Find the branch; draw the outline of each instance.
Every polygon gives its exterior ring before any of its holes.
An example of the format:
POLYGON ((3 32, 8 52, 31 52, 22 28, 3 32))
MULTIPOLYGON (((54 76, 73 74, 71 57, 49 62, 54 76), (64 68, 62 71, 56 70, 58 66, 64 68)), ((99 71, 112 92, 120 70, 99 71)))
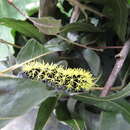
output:
POLYGON ((116 55, 117 60, 116 61, 115 65, 107 81, 104 87, 103 91, 102 91, 100 96, 102 97, 106 96, 109 92, 115 81, 117 77, 119 72, 120 72, 121 69, 128 54, 130 47, 130 39, 127 41, 126 41, 122 49, 118 55, 116 55))

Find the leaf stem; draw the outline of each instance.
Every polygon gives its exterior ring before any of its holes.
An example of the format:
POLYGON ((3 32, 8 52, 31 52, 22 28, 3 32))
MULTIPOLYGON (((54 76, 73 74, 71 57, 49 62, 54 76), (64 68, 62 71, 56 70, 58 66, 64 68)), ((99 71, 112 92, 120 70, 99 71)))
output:
POLYGON ((23 66, 23 65, 33 61, 43 56, 54 53, 55 52, 48 52, 44 53, 33 58, 21 63, 22 64, 17 64, 10 67, 1 71, 0 74, 1 74, 12 71, 18 68, 23 66))
POLYGON ((85 48, 89 48, 96 51, 102 51, 102 49, 98 49, 91 47, 89 47, 85 45, 79 44, 81 43, 74 42, 60 35, 56 35, 57 37, 67 42, 68 43, 75 45, 79 47, 85 48))
MULTIPOLYGON (((98 91, 102 90, 101 91, 105 88, 103 87, 93 87, 89 90, 100 90, 98 91)), ((124 87, 115 87, 110 89, 114 91, 115 90, 120 90, 124 87)))
POLYGON ((22 47, 23 46, 16 45, 7 41, 6 41, 2 39, 0 39, 0 43, 1 43, 13 46, 13 47, 21 49, 22 47))

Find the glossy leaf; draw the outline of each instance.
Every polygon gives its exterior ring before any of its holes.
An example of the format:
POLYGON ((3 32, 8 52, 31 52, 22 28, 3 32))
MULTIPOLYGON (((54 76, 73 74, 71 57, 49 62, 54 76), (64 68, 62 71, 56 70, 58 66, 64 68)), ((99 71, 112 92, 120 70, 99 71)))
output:
POLYGON ((75 98, 82 102, 93 105, 102 109, 106 111, 108 111, 121 112, 128 121, 130 121, 130 104, 123 99, 125 97, 129 95, 130 88, 128 84, 127 88, 121 91, 116 94, 110 95, 111 96, 102 97, 98 97, 90 96, 87 94, 83 94, 74 96, 74 98, 75 98))
POLYGON ((32 39, 28 41, 26 45, 22 48, 17 56, 17 60, 19 64, 20 63, 35 57, 39 55, 44 53, 49 52, 47 48, 43 48, 45 47, 43 46, 37 41, 33 39, 32 39))
POLYGON ((0 120, 2 120, 2 125, 4 120, 6 123, 7 121, 8 120, 13 119, 23 114, 35 106, 38 105, 49 97, 51 97, 55 95, 54 91, 50 91, 46 89, 46 85, 44 83, 36 81, 28 80, 29 79, 24 79, 6 78, 0 78, 0 109, 1 107, 0 114, 0 120))
POLYGON ((84 59, 85 59, 89 66, 91 70, 95 76, 98 76, 99 73, 101 73, 101 64, 100 57, 96 54, 97 53, 90 49, 85 49, 83 52, 84 59))

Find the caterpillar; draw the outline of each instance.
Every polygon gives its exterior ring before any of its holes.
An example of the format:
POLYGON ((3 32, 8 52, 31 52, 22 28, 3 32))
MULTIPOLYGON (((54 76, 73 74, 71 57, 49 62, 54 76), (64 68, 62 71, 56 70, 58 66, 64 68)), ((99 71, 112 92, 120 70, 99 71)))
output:
POLYGON ((94 82, 95 78, 93 76, 90 72, 85 70, 81 68, 77 68, 71 69, 73 68, 66 68, 66 70, 63 66, 54 64, 36 62, 30 62, 32 63, 28 63, 23 66, 22 72, 24 75, 24 77, 29 78, 33 80, 37 80, 50 83, 52 88, 64 90, 70 92, 82 92, 90 90, 95 84, 94 82))

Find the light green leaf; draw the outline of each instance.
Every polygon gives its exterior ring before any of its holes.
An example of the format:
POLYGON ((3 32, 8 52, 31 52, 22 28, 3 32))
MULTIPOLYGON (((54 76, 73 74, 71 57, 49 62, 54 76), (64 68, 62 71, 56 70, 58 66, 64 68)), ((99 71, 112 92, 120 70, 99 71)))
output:
MULTIPOLYGON (((1 19, 3 17, 12 18, 21 19, 25 19, 25 17, 24 17, 14 8, 10 5, 8 4, 7 0, 0 0, 0 15, 1 19)), ((22 1, 17 0, 13 0, 13 1, 16 5, 19 8, 23 11, 25 12, 26 10, 31 11, 29 10, 33 9, 33 7, 29 9, 30 5, 31 4, 35 4, 35 6, 38 1, 36 0, 28 0, 30 1, 26 0, 22 1)), ((14 43, 14 38, 11 33, 11 29, 10 29, 6 27, 0 26, 0 38, 5 40, 6 41, 13 43, 14 43)), ((11 46, 7 46, 7 45, 0 44, 0 60, 2 57, 2 59, 8 56, 11 56, 9 55, 14 53, 14 52, 11 46)))
MULTIPOLYGON (((0 3, 0 17, 14 18, 19 19, 25 19, 25 17, 20 14, 17 10, 10 5, 9 5, 7 0, 1 0, 0 3)), ((39 0, 31 0, 27 1, 29 0, 25 1, 27 0, 21 1, 17 0, 13 0, 13 1, 18 8, 23 11, 30 10, 31 10, 35 7, 30 5, 33 4, 37 5, 37 1, 39 0), (30 8, 31 7, 33 8, 30 8)))
POLYGON ((77 119, 73 119, 71 120, 65 121, 72 129, 73 130, 84 130, 86 127, 85 122, 83 120, 77 119))
MULTIPOLYGON (((8 28, 4 26, 0 26, 0 39, 2 39, 12 43, 14 43, 14 40, 11 34, 11 29, 8 28)), ((12 47, 8 45, 1 43, 0 44, 0 59, 3 59, 9 56, 14 53, 14 51, 12 47)))

